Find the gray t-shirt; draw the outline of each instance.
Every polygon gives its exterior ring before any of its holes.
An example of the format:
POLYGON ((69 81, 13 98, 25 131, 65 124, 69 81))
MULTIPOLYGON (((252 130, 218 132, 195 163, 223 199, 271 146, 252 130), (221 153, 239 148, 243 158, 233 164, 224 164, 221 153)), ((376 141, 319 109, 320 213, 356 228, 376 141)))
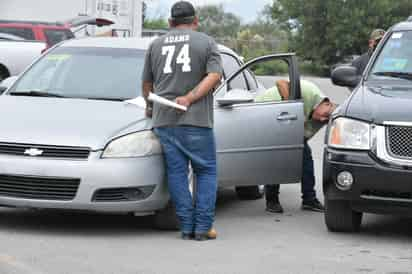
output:
MULTIPOLYGON (((150 46, 146 54, 145 64, 143 74, 143 81, 154 83, 154 88, 153 92, 170 100, 174 100, 177 97, 185 95, 199 84, 208 73, 222 73, 222 69, 221 58, 215 41, 210 37, 205 34, 187 29, 172 29, 165 35, 154 40, 150 46)), ((209 94, 196 102, 189 107, 187 112, 180 112, 173 108, 164 106, 157 104, 153 104, 153 127, 176 126, 182 125, 213 128, 213 95, 211 91, 209 94)))

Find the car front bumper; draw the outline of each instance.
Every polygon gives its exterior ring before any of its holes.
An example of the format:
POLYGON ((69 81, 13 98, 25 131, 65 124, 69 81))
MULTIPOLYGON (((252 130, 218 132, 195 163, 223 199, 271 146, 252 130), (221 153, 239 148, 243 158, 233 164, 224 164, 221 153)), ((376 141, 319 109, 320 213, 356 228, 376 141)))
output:
POLYGON ((369 152, 342 151, 329 148, 325 148, 324 154, 323 171, 323 187, 325 198, 329 200, 344 200, 349 201, 353 210, 361 212, 367 212, 381 214, 390 214, 412 216, 412 169, 407 167, 391 166, 382 162, 369 152), (352 174, 354 181, 352 187, 348 190, 341 190, 336 186, 337 176, 341 171, 346 171, 352 174))
MULTIPOLYGON (((4 206, 13 207, 78 210, 105 212, 133 212, 141 214, 150 214, 165 207, 169 199, 168 193, 165 181, 164 166, 162 154, 150 157, 132 158, 104 159, 100 158, 101 152, 92 152, 87 160, 72 160, 46 159, 31 157, 8 156, 0 155, 0 175, 23 176, 30 176, 36 178, 74 178, 81 179, 73 200, 60 200, 13 197, 0 192, 0 205, 4 206), (146 198, 140 200, 112 201, 97 202, 92 199, 97 190, 108 189, 138 188, 145 186, 153 186, 153 192, 146 198)), ((12 184, 6 181, 8 185, 12 184)))

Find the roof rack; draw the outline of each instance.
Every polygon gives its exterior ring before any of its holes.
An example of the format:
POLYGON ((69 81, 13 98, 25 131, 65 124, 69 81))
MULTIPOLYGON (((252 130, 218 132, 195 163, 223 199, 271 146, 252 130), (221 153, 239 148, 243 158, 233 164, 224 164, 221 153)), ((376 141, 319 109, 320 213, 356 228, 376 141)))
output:
POLYGON ((60 26, 64 26, 64 24, 59 22, 52 22, 38 21, 20 20, 0 20, 0 24, 24 24, 39 25, 43 25, 60 26))

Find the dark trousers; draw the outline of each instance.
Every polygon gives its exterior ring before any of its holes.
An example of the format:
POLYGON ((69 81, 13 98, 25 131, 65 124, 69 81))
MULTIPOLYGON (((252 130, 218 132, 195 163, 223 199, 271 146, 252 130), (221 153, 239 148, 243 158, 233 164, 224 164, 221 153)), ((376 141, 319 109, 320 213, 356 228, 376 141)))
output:
MULTIPOLYGON (((316 199, 316 192, 314 188, 315 186, 314 165, 311 148, 308 143, 306 138, 304 142, 303 157, 303 166, 301 182, 302 201, 311 201, 316 199)), ((274 184, 270 185, 265 185, 265 196, 267 201, 271 201, 278 202, 279 200, 278 198, 280 186, 279 184, 274 184)))

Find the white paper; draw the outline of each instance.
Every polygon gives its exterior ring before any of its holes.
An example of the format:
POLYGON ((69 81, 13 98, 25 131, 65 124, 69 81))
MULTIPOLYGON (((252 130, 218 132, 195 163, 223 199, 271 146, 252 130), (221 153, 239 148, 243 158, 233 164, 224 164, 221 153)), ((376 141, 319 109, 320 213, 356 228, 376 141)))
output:
POLYGON ((142 96, 141 96, 128 100, 125 101, 126 103, 135 105, 142 108, 146 108, 146 102, 142 96))
POLYGON ((403 34, 402 32, 396 32, 392 34, 391 38, 394 39, 398 39, 402 38, 403 34))
POLYGON ((176 103, 177 102, 172 101, 157 95, 153 93, 149 93, 148 100, 154 102, 167 106, 175 108, 183 111, 187 111, 187 107, 184 106, 176 103))

